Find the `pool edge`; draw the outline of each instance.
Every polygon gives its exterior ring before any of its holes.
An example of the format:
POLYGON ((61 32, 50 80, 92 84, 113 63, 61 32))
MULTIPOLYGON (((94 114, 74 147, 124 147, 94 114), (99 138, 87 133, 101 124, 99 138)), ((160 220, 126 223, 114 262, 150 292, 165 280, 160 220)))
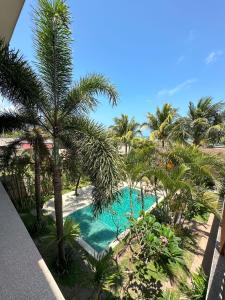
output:
MULTIPOLYGON (((98 252, 89 244, 81 237, 80 237, 77 239, 76 240, 83 249, 90 255, 94 258, 99 261, 101 259, 111 250, 109 249, 114 249, 128 234, 130 232, 130 228, 127 228, 126 230, 119 234, 119 236, 108 245, 105 249, 100 252, 98 252)), ((157 203, 155 202, 149 209, 144 212, 147 213, 149 212, 156 207, 157 203)), ((164 195, 159 198, 158 203, 162 202, 164 199, 164 195)), ((143 217, 138 217, 137 220, 139 220, 143 217)))

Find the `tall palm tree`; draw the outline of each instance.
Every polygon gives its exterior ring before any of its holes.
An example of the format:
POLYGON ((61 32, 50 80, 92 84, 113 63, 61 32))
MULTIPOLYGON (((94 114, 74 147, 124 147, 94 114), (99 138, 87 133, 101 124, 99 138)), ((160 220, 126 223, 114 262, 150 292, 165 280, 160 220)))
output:
POLYGON ((97 96, 101 94, 106 96, 113 105, 117 103, 118 95, 116 89, 103 75, 95 74, 86 76, 72 85, 72 65, 70 19, 69 8, 63 0, 39 0, 34 16, 35 28, 35 44, 37 75, 19 53, 9 49, 1 43, 0 48, 0 92, 13 103, 27 109, 35 107, 37 111, 33 118, 38 121, 39 126, 49 134, 53 141, 52 161, 53 173, 54 197, 57 235, 58 241, 58 262, 61 267, 65 266, 65 255, 63 237, 62 192, 62 186, 61 175, 62 167, 60 153, 60 148, 62 144, 73 148, 83 160, 84 167, 88 171, 94 187, 93 192, 94 203, 96 210, 101 210, 103 206, 114 200, 116 188, 119 178, 118 155, 103 127, 95 123, 88 118, 89 111, 94 109, 98 103, 97 96))
POLYGON ((110 128, 117 139, 118 138, 125 146, 125 152, 127 155, 130 144, 134 137, 141 135, 140 124, 136 122, 134 118, 129 119, 128 115, 124 114, 123 114, 119 117, 114 118, 114 125, 110 126, 110 128))
POLYGON ((163 147, 165 146, 165 142, 167 139, 170 133, 171 128, 177 113, 177 109, 173 108, 171 104, 165 103, 161 109, 158 107, 155 115, 151 113, 147 113, 147 122, 142 125, 152 130, 151 131, 150 139, 157 139, 161 141, 163 147))

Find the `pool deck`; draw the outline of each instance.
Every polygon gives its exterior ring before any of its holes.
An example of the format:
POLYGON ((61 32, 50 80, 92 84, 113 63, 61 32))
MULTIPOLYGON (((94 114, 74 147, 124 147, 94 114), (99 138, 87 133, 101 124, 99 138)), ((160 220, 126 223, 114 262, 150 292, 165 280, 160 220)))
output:
MULTIPOLYGON (((75 211, 80 209, 91 204, 92 202, 92 191, 93 187, 92 186, 88 186, 79 189, 79 196, 76 196, 74 191, 62 195, 63 201, 63 215, 64 219, 66 217, 75 211)), ((45 204, 43 208, 46 210, 46 213, 52 215, 55 220, 54 197, 47 202, 45 204)))

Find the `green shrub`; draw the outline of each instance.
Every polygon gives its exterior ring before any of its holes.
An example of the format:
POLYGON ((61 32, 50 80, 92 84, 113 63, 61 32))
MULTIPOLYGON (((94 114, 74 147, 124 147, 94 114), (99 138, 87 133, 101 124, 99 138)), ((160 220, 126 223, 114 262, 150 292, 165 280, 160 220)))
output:
POLYGON ((189 285, 185 284, 181 285, 181 289, 184 294, 191 300, 205 300, 206 293, 207 289, 207 278, 203 270, 201 269, 200 268, 198 272, 193 274, 192 276, 191 285, 189 285))
POLYGON ((183 257, 183 251, 179 246, 181 239, 176 236, 173 231, 170 227, 160 223, 156 221, 155 217, 148 214, 143 214, 143 218, 138 221, 132 220, 131 232, 138 242, 141 247, 135 255, 138 256, 139 261, 144 262, 144 265, 151 261, 166 273, 169 275, 173 276, 173 271, 175 268, 175 266, 185 265, 183 257))

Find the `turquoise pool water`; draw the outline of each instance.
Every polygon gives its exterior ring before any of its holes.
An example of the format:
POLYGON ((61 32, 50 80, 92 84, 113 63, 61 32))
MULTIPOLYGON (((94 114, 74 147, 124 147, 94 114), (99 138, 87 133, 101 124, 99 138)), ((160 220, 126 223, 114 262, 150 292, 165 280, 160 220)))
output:
MULTIPOLYGON (((90 205, 74 212, 67 217, 80 224, 81 236, 88 244, 98 252, 100 252, 106 248, 112 241, 116 239, 117 229, 118 227, 120 233, 126 230, 129 226, 129 222, 128 218, 130 213, 130 195, 129 188, 123 188, 121 191, 121 195, 119 195, 117 200, 110 207, 106 209, 96 218, 94 217, 92 209, 92 205, 90 205)), ((132 188, 132 193, 133 213, 135 218, 138 218, 141 210, 140 191, 132 188)), ((152 194, 144 197, 145 201, 144 202, 145 210, 149 209, 155 202, 155 198, 152 194)))

